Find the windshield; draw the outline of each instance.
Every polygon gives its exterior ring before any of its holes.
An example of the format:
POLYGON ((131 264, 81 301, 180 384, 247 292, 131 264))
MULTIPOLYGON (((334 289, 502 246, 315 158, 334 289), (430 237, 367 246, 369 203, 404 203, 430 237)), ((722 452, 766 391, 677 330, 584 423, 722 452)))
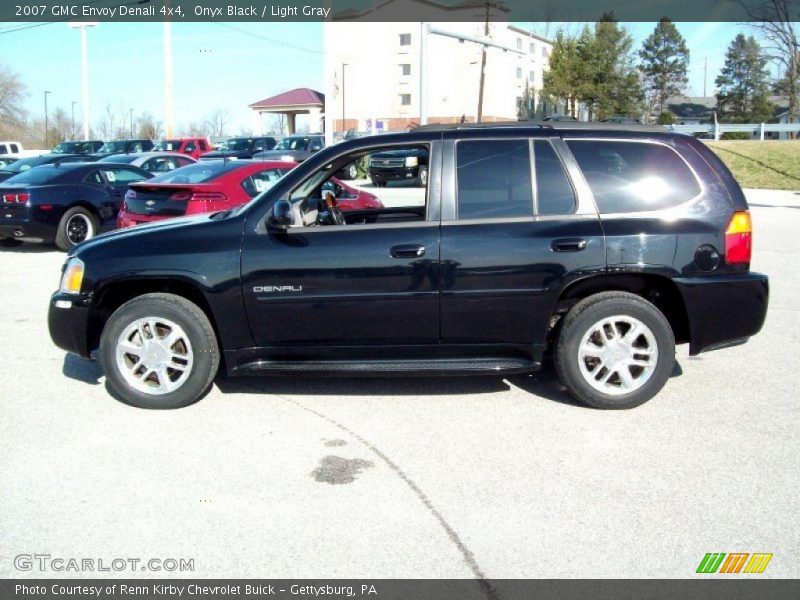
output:
POLYGON ((53 148, 52 153, 60 154, 75 153, 80 153, 82 144, 75 142, 62 142, 53 148))
POLYGON ((210 181, 223 174, 238 168, 243 164, 238 161, 226 161, 218 160, 195 163, 158 176, 152 179, 148 180, 147 184, 154 183, 162 183, 187 184, 204 183, 210 181))
POLYGON ((125 141, 110 141, 103 144, 98 151, 102 153, 109 152, 124 152, 127 144, 125 141))
POLYGON ((113 155, 101 158, 96 162, 115 163, 125 164, 134 162, 139 156, 135 154, 128 154, 126 155, 113 155))
POLYGON ((254 144, 254 140, 251 138, 232 138, 223 143, 221 150, 228 151, 232 151, 247 150, 251 149, 254 144))
POLYGON ((279 142, 274 148, 274 150, 306 150, 310 143, 311 138, 307 137, 286 137, 279 142))
POLYGON ((181 145, 181 140, 162 140, 155 144, 152 150, 159 151, 178 151, 181 145))

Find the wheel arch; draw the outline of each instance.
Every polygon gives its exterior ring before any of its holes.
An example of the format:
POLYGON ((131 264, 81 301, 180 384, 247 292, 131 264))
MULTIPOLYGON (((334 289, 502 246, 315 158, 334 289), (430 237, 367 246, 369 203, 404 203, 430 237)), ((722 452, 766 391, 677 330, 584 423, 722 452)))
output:
POLYGON ((596 293, 608 291, 621 291, 635 294, 654 304, 664 315, 671 327, 677 344, 690 342, 691 333, 689 320, 685 302, 677 285, 664 273, 644 271, 610 273, 592 275, 573 281, 562 290, 556 303, 551 319, 551 330, 555 330, 562 317, 579 301, 596 293))

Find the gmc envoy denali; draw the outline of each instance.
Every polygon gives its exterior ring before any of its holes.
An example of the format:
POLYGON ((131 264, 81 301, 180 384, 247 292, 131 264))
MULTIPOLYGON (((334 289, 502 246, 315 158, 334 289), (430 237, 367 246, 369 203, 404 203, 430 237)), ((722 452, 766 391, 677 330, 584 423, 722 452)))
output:
POLYGON ((600 408, 631 408, 647 401, 662 388, 675 367, 675 344, 688 343, 690 355, 743 342, 762 328, 768 301, 768 278, 750 271, 752 227, 746 199, 728 169, 700 142, 656 127, 565 123, 431 126, 404 133, 361 138, 338 144, 315 154, 247 204, 233 210, 168 221, 99 236, 73 248, 64 266, 60 288, 52 297, 49 309, 49 331, 56 346, 88 358, 97 350, 111 394, 137 407, 172 408, 194 403, 207 391, 221 366, 228 375, 332 375, 513 374, 533 371, 551 359, 563 384, 582 402, 600 408), (381 189, 384 209, 342 212, 328 182, 342 167, 382 151, 423 156, 430 169, 424 187, 397 181, 381 189))

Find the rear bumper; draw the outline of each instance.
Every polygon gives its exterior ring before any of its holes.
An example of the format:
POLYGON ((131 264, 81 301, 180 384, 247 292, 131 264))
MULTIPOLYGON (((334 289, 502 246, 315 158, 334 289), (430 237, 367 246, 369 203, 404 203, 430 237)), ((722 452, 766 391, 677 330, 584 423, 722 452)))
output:
POLYGON ((89 358, 92 350, 89 346, 88 339, 88 327, 90 304, 90 297, 83 295, 65 294, 57 292, 51 296, 48 314, 48 327, 51 338, 55 345, 63 350, 89 358))
POLYGON ((40 222, 31 218, 24 219, 5 219, 0 222, 0 238, 31 238, 40 239, 46 241, 54 241, 58 224, 54 225, 40 222))
POLYGON ((123 228, 132 227, 141 224, 150 223, 163 220, 172 217, 160 216, 150 216, 130 213, 123 211, 119 211, 117 218, 117 228, 121 229, 123 228))
POLYGON ((768 277, 758 273, 737 274, 738 275, 682 278, 675 279, 686 306, 689 321, 690 335, 690 354, 694 355, 702 352, 740 343, 759 332, 766 318, 769 292, 768 277))

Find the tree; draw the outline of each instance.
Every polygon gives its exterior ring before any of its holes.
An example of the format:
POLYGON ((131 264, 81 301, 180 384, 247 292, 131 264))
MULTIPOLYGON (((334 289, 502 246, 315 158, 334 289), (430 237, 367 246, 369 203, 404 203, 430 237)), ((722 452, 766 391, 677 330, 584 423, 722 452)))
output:
POLYGON ((225 135, 225 131, 228 121, 227 113, 221 109, 217 109, 210 114, 206 124, 211 136, 214 137, 222 137, 225 135))
POLYGON ((17 137, 11 134, 24 126, 27 114, 23 107, 24 100, 27 95, 27 89, 17 74, 4 64, 0 62, 0 138, 17 137))
POLYGON ((617 114, 635 116, 640 112, 644 94, 631 56, 632 39, 627 30, 614 21, 613 14, 604 14, 600 21, 596 23, 593 33, 588 27, 583 30, 577 42, 577 50, 583 67, 579 73, 578 99, 586 105, 590 120, 603 118, 617 114))
POLYGON ((155 140, 161 138, 163 132, 162 127, 162 123, 154 118, 152 114, 148 112, 144 112, 138 119, 138 137, 145 139, 151 139, 155 140))
POLYGON ((113 138, 115 134, 115 130, 114 125, 116 120, 116 116, 112 108, 110 103, 107 103, 105 109, 105 113, 97 125, 97 129, 103 140, 108 140, 113 138))
POLYGON ((577 99, 582 69, 577 46, 577 39, 566 35, 560 30, 557 34, 550 57, 549 68, 543 75, 543 85, 542 94, 553 103, 565 103, 567 114, 577 118, 577 99))
POLYGON ((526 80, 523 95, 519 98, 517 104, 517 115, 519 120, 527 120, 533 118, 535 111, 534 101, 535 95, 535 88, 531 85, 527 79, 526 80))
POLYGON ((659 115, 664 113, 666 100, 671 96, 678 94, 684 90, 687 82, 687 71, 689 59, 689 52, 685 40, 676 27, 669 19, 663 17, 659 22, 654 31, 643 43, 639 56, 642 60, 641 69, 645 79, 646 88, 655 96, 659 110, 659 115))
POLYGON ((768 100, 769 88, 769 73, 766 67, 767 59, 764 55, 759 44, 753 36, 746 37, 740 33, 731 43, 726 53, 725 64, 715 82, 719 90, 717 94, 717 106, 719 114, 736 122, 762 122, 772 116, 774 107, 768 100))
POLYGON ((800 4, 795 0, 739 0, 751 21, 749 25, 759 32, 759 36, 764 43, 766 57, 776 64, 781 77, 779 85, 781 92, 788 100, 788 122, 793 123, 800 119, 800 4))

